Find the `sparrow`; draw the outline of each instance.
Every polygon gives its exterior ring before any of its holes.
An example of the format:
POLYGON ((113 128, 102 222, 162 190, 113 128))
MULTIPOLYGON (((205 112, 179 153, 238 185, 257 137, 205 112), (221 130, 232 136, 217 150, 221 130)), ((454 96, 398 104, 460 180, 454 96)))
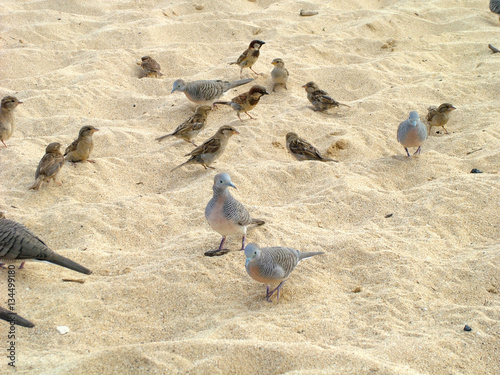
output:
POLYGON ((316 160, 325 162, 329 161, 338 162, 337 160, 326 158, 324 158, 316 148, 311 144, 305 140, 300 138, 296 133, 290 132, 286 134, 286 145, 287 149, 296 159, 300 161, 307 160, 316 160))
POLYGON ((191 143, 195 146, 198 146, 192 141, 204 127, 209 111, 211 111, 211 106, 199 106, 196 110, 194 115, 190 117, 176 128, 173 133, 172 133, 156 138, 159 142, 168 137, 173 136, 183 139, 187 142, 191 143))
POLYGON ((228 105, 237 112, 237 115, 241 122, 240 112, 245 112, 251 119, 255 119, 247 112, 254 108, 259 102, 261 96, 266 95, 270 95, 264 87, 259 85, 255 85, 247 92, 233 98, 229 101, 222 101, 214 102, 214 106, 218 104, 228 105))
POLYGON ((286 90, 287 88, 286 84, 289 76, 289 72, 288 71, 284 66, 284 61, 280 58, 276 58, 270 63, 275 66, 273 70, 271 71, 271 75, 273 82, 273 90, 271 91, 275 92, 276 86, 281 85, 283 85, 286 90))
POLYGON ((151 77, 159 78, 157 77, 162 76, 164 75, 160 72, 161 68, 159 63, 149 56, 143 56, 140 63, 136 63, 143 69, 146 74, 146 75, 140 78, 146 77, 153 78, 151 77))
POLYGON ((432 106, 428 108, 428 113, 426 118, 429 124, 429 129, 428 133, 429 135, 433 126, 441 126, 446 133, 449 134, 447 130, 445 129, 444 125, 448 122, 451 112, 456 109, 452 104, 448 103, 443 103, 438 107, 432 106))
POLYGON ((171 93, 178 91, 183 92, 189 100, 197 104, 206 104, 221 97, 226 92, 231 89, 250 82, 254 80, 253 78, 248 78, 230 82, 221 80, 199 80, 186 83, 184 80, 180 79, 176 80, 173 84, 173 88, 171 93))
POLYGON ((189 153, 184 156, 191 156, 187 161, 172 169, 171 172, 185 165, 194 164, 201 164, 205 169, 209 168, 216 169, 210 166, 215 160, 219 158, 224 151, 231 136, 240 132, 228 125, 224 125, 219 128, 215 135, 210 138, 202 144, 189 153))
POLYGON ((418 113, 415 111, 411 111, 408 119, 400 123, 398 127, 397 134, 397 139, 404 147, 408 157, 410 157, 410 154, 407 147, 418 147, 414 154, 421 154, 421 146, 427 138, 428 135, 426 126, 420 121, 418 113))
POLYGON ((339 107, 340 105, 344 106, 349 107, 348 105, 338 102, 331 98, 326 91, 319 89, 319 86, 315 82, 311 81, 302 86, 306 90, 308 99, 314 107, 314 111, 324 111, 331 108, 335 107, 339 107))
POLYGON ((260 73, 255 72, 252 68, 253 65, 257 60, 260 54, 260 50, 261 46, 266 42, 258 40, 253 40, 250 44, 248 48, 241 54, 237 61, 229 63, 229 65, 235 64, 240 66, 240 76, 241 78, 243 68, 249 68, 253 72, 258 75, 260 75, 260 73))
POLYGON ((498 16, 499 14, 499 22, 500 20, 500 0, 490 0, 489 7, 491 11, 492 12, 497 14, 498 16))
POLYGON ((96 132, 100 130, 90 125, 86 125, 81 128, 79 132, 78 138, 69 145, 66 149, 64 155, 68 161, 73 162, 82 162, 87 161, 93 163, 95 161, 87 159, 92 151, 94 146, 94 142, 92 136, 96 132))
POLYGON ((40 161, 37 169, 35 175, 35 183, 28 189, 38 190, 43 182, 49 183, 51 179, 52 180, 59 185, 62 185, 62 183, 56 180, 57 176, 64 164, 65 160, 63 155, 60 150, 61 144, 57 142, 54 142, 49 144, 46 148, 46 152, 40 161))
POLYGON ((0 140, 6 148, 7 146, 4 141, 8 140, 12 135, 15 129, 15 124, 13 115, 13 111, 18 105, 23 103, 16 98, 12 96, 6 96, 1 100, 0 123, 0 140))

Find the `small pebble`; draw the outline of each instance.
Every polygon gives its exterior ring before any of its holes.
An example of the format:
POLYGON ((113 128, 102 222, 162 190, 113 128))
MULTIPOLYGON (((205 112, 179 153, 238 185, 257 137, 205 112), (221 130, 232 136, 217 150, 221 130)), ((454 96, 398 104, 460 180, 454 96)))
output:
POLYGON ((195 7, 196 10, 202 10, 204 7, 204 5, 202 4, 196 4, 195 7))
POLYGON ((470 173, 483 173, 483 172, 476 168, 473 168, 470 173))
POLYGON ((471 331, 472 329, 470 326, 466 325, 464 327, 464 331, 471 331))
POLYGON ((393 213, 392 213, 385 215, 385 218, 389 218, 393 216, 393 213))
POLYGON ((70 331, 68 327, 66 326, 57 326, 56 329, 59 334, 63 335, 69 332, 70 331))

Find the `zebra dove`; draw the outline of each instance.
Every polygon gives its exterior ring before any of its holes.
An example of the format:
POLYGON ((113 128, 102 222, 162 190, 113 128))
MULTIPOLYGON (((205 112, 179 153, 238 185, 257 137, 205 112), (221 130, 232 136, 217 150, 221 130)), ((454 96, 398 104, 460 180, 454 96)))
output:
POLYGON ((404 147, 409 158, 410 154, 407 147, 418 147, 414 154, 421 154, 421 146, 427 138, 428 132, 426 126, 420 121, 418 113, 415 111, 411 111, 409 117, 409 118, 401 123, 400 124, 397 131, 397 139, 404 147))
POLYGON ((284 247, 274 247, 260 248, 258 244, 254 243, 250 243, 245 247, 246 263, 246 269, 249 276, 259 282, 266 284, 266 301, 271 302, 270 297, 276 292, 278 302, 281 287, 288 278, 291 273, 301 260, 308 258, 325 253, 323 252, 301 252, 292 248, 284 247), (270 284, 280 282, 276 289, 270 290, 270 284))
POLYGON ((15 129, 15 123, 13 115, 13 111, 18 105, 23 103, 16 98, 12 96, 6 96, 1 100, 0 121, 0 140, 4 145, 6 147, 5 141, 9 139, 12 135, 15 129))
POLYGON ((256 72, 251 68, 257 60, 260 54, 260 50, 261 46, 266 42, 258 40, 253 40, 250 44, 248 48, 240 55, 237 61, 229 63, 229 65, 235 64, 240 66, 240 77, 241 79, 243 69, 248 68, 257 75, 261 74, 256 72))
POLYGON ((23 225, 5 218, 4 214, 0 212, 0 261, 0 265, 5 264, 2 262, 11 262, 22 261, 20 268, 24 267, 24 261, 29 260, 34 260, 45 261, 68 268, 72 270, 86 274, 92 274, 90 270, 80 265, 75 262, 56 253, 52 250, 41 240, 23 225))
POLYGON ((176 91, 184 92, 184 93, 189 100, 197 104, 207 104, 219 98, 226 92, 231 89, 248 83, 254 80, 253 78, 249 78, 230 82, 229 81, 215 80, 199 80, 186 83, 184 80, 180 79, 176 80, 173 85, 172 93, 176 91))
POLYGON ((221 173, 214 176, 213 193, 213 197, 208 203, 205 209, 205 216, 210 226, 217 232, 223 236, 218 250, 205 253, 205 255, 221 255, 229 251, 223 248, 227 236, 232 235, 242 235, 242 245, 241 250, 244 250, 247 228, 250 224, 255 224, 258 226, 265 224, 263 220, 252 218, 244 206, 233 197, 227 187, 237 188, 232 182, 230 176, 226 173, 221 173))
POLYGON ((79 132, 78 138, 69 145, 66 149, 64 155, 67 161, 74 162, 82 162, 86 161, 89 162, 94 163, 94 161, 88 159, 94 147, 94 143, 92 135, 99 130, 93 126, 88 125, 82 127, 79 132))
POLYGON ((496 13, 499 17, 499 22, 500 20, 500 0, 490 0, 489 7, 491 11, 491 12, 496 13))
POLYGON ((57 142, 54 142, 49 144, 46 148, 46 152, 40 161, 37 169, 35 175, 35 183, 28 189, 38 190, 44 181, 47 183, 52 180, 59 185, 63 184, 56 180, 57 176, 59 172, 63 166, 65 161, 64 157, 60 150, 61 144, 57 142))

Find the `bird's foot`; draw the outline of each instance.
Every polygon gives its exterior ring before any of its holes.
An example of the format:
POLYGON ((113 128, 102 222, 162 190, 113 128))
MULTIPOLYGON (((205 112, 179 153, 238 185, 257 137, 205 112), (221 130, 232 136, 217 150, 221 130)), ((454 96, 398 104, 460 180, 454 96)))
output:
POLYGON ((25 269, 24 265, 25 265, 26 262, 22 262, 18 269, 25 269))
POLYGON ((95 163, 95 161, 93 160, 87 159, 86 161, 90 163, 95 163))

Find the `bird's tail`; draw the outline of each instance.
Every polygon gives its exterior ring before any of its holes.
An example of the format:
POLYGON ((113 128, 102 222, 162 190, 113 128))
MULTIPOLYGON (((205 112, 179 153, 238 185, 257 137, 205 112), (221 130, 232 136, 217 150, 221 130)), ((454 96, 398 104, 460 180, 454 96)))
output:
POLYGON ((0 311, 0 319, 10 322, 13 321, 18 325, 31 328, 35 325, 31 322, 15 313, 3 308, 0 311))
POLYGON ((265 224, 265 221, 260 219, 256 219, 252 218, 252 220, 251 224, 256 224, 254 225, 260 226, 265 224))
POLYGON ((189 160, 177 166, 172 169, 171 168, 171 172, 172 172, 178 169, 183 166, 191 163, 192 159, 190 158, 189 160))
MULTIPOLYGON (((250 82, 254 80, 254 78, 245 78, 247 79, 242 79, 231 82, 231 83, 228 89, 231 89, 245 84, 250 82)), ((229 64, 236 64, 236 62, 232 63, 229 64)))
POLYGON ((218 102, 214 102, 213 105, 214 106, 218 105, 216 104, 231 105, 231 102, 229 101, 216 101, 218 102))
POLYGON ((318 255, 324 254, 324 252, 300 252, 299 256, 299 260, 301 260, 305 259, 318 255))
POLYGON ((321 161, 324 162, 334 162, 338 163, 338 160, 336 160, 329 158, 322 158, 321 161))
POLYGON ((29 187, 29 189, 38 190, 39 190, 40 187, 43 181, 43 177, 41 176, 39 176, 35 181, 33 185, 29 187))
POLYGON ((338 103, 338 105, 345 106, 350 108, 350 106, 346 104, 342 103, 338 103))
POLYGON ((83 266, 82 266, 75 262, 58 254, 53 253, 55 254, 46 259, 46 261, 78 272, 85 274, 90 274, 93 272, 92 271, 83 266))
POLYGON ((159 137, 155 139, 156 141, 160 142, 164 139, 168 137, 173 136, 173 133, 169 134, 159 137))

